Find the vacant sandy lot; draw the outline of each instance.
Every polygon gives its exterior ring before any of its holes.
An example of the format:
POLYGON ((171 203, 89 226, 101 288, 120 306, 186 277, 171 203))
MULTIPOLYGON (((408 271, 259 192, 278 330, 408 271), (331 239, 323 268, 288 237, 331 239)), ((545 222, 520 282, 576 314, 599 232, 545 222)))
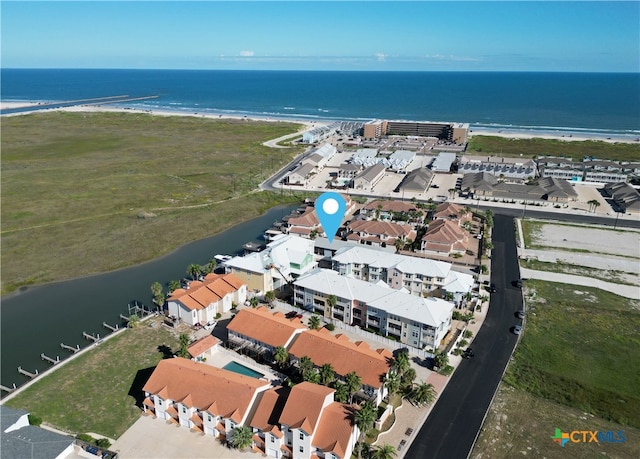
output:
POLYGON ((532 236, 533 244, 562 249, 575 249, 607 254, 628 256, 640 258, 640 233, 633 231, 621 231, 573 226, 550 224, 544 224, 537 227, 532 236))

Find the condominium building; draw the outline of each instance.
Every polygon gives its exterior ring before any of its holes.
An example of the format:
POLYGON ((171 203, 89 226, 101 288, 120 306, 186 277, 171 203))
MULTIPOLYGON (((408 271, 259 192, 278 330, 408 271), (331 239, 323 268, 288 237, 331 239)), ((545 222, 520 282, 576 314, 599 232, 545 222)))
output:
POLYGON ((342 275, 332 270, 318 269, 297 279, 294 285, 294 303, 299 306, 319 313, 329 320, 337 320, 350 324, 372 329, 385 335, 390 335, 401 342, 414 347, 437 349, 450 327, 454 304, 438 298, 425 298, 394 289, 383 283, 376 284, 342 275), (336 305, 331 308, 327 301, 328 296, 336 296, 336 305))
POLYGON ((247 285, 242 279, 233 274, 221 275, 210 273, 201 281, 194 281, 189 284, 188 288, 175 290, 167 300, 169 313, 170 315, 178 318, 187 324, 193 326, 198 323, 205 324, 214 320, 217 314, 230 311, 234 303, 241 304, 245 302, 247 297, 247 285))
POLYGON ((332 258, 332 269, 342 275, 374 283, 382 281, 392 288, 399 290, 403 289, 414 296, 443 296, 449 293, 454 296, 455 301, 460 301, 464 295, 470 291, 475 283, 473 276, 451 270, 451 263, 384 252, 361 246, 340 248, 332 258))

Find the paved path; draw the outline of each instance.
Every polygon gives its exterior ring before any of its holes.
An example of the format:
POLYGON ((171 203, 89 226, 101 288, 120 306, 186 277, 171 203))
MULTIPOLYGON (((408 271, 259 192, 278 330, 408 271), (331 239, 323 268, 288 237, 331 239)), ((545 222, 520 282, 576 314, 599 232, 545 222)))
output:
POLYGON ((553 250, 531 249, 519 249, 520 258, 535 258, 542 262, 549 262, 554 263, 558 261, 574 265, 603 269, 615 270, 638 274, 640 270, 639 263, 637 259, 624 258, 613 255, 595 254, 588 254, 553 250))
POLYGON ((612 283, 589 277, 544 271, 540 271, 521 268, 521 276, 524 278, 535 279, 568 284, 598 288, 627 298, 636 299, 640 299, 640 287, 635 286, 612 283))

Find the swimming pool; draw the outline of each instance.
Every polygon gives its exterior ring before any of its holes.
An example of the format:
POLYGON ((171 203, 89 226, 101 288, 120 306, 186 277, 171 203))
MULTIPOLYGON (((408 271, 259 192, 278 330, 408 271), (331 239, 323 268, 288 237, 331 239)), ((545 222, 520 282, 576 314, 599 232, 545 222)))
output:
POLYGON ((223 369, 254 378, 259 379, 265 376, 265 375, 245 366, 234 361, 231 361, 223 367, 223 369))

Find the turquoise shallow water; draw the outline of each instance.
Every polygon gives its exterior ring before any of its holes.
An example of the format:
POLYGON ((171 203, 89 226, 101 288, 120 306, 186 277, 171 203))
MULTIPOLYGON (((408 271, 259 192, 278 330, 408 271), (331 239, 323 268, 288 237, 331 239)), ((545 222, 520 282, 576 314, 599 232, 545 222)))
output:
POLYGON ((234 361, 231 361, 223 367, 223 369, 258 379, 264 376, 264 374, 260 373, 249 368, 241 364, 234 361))

